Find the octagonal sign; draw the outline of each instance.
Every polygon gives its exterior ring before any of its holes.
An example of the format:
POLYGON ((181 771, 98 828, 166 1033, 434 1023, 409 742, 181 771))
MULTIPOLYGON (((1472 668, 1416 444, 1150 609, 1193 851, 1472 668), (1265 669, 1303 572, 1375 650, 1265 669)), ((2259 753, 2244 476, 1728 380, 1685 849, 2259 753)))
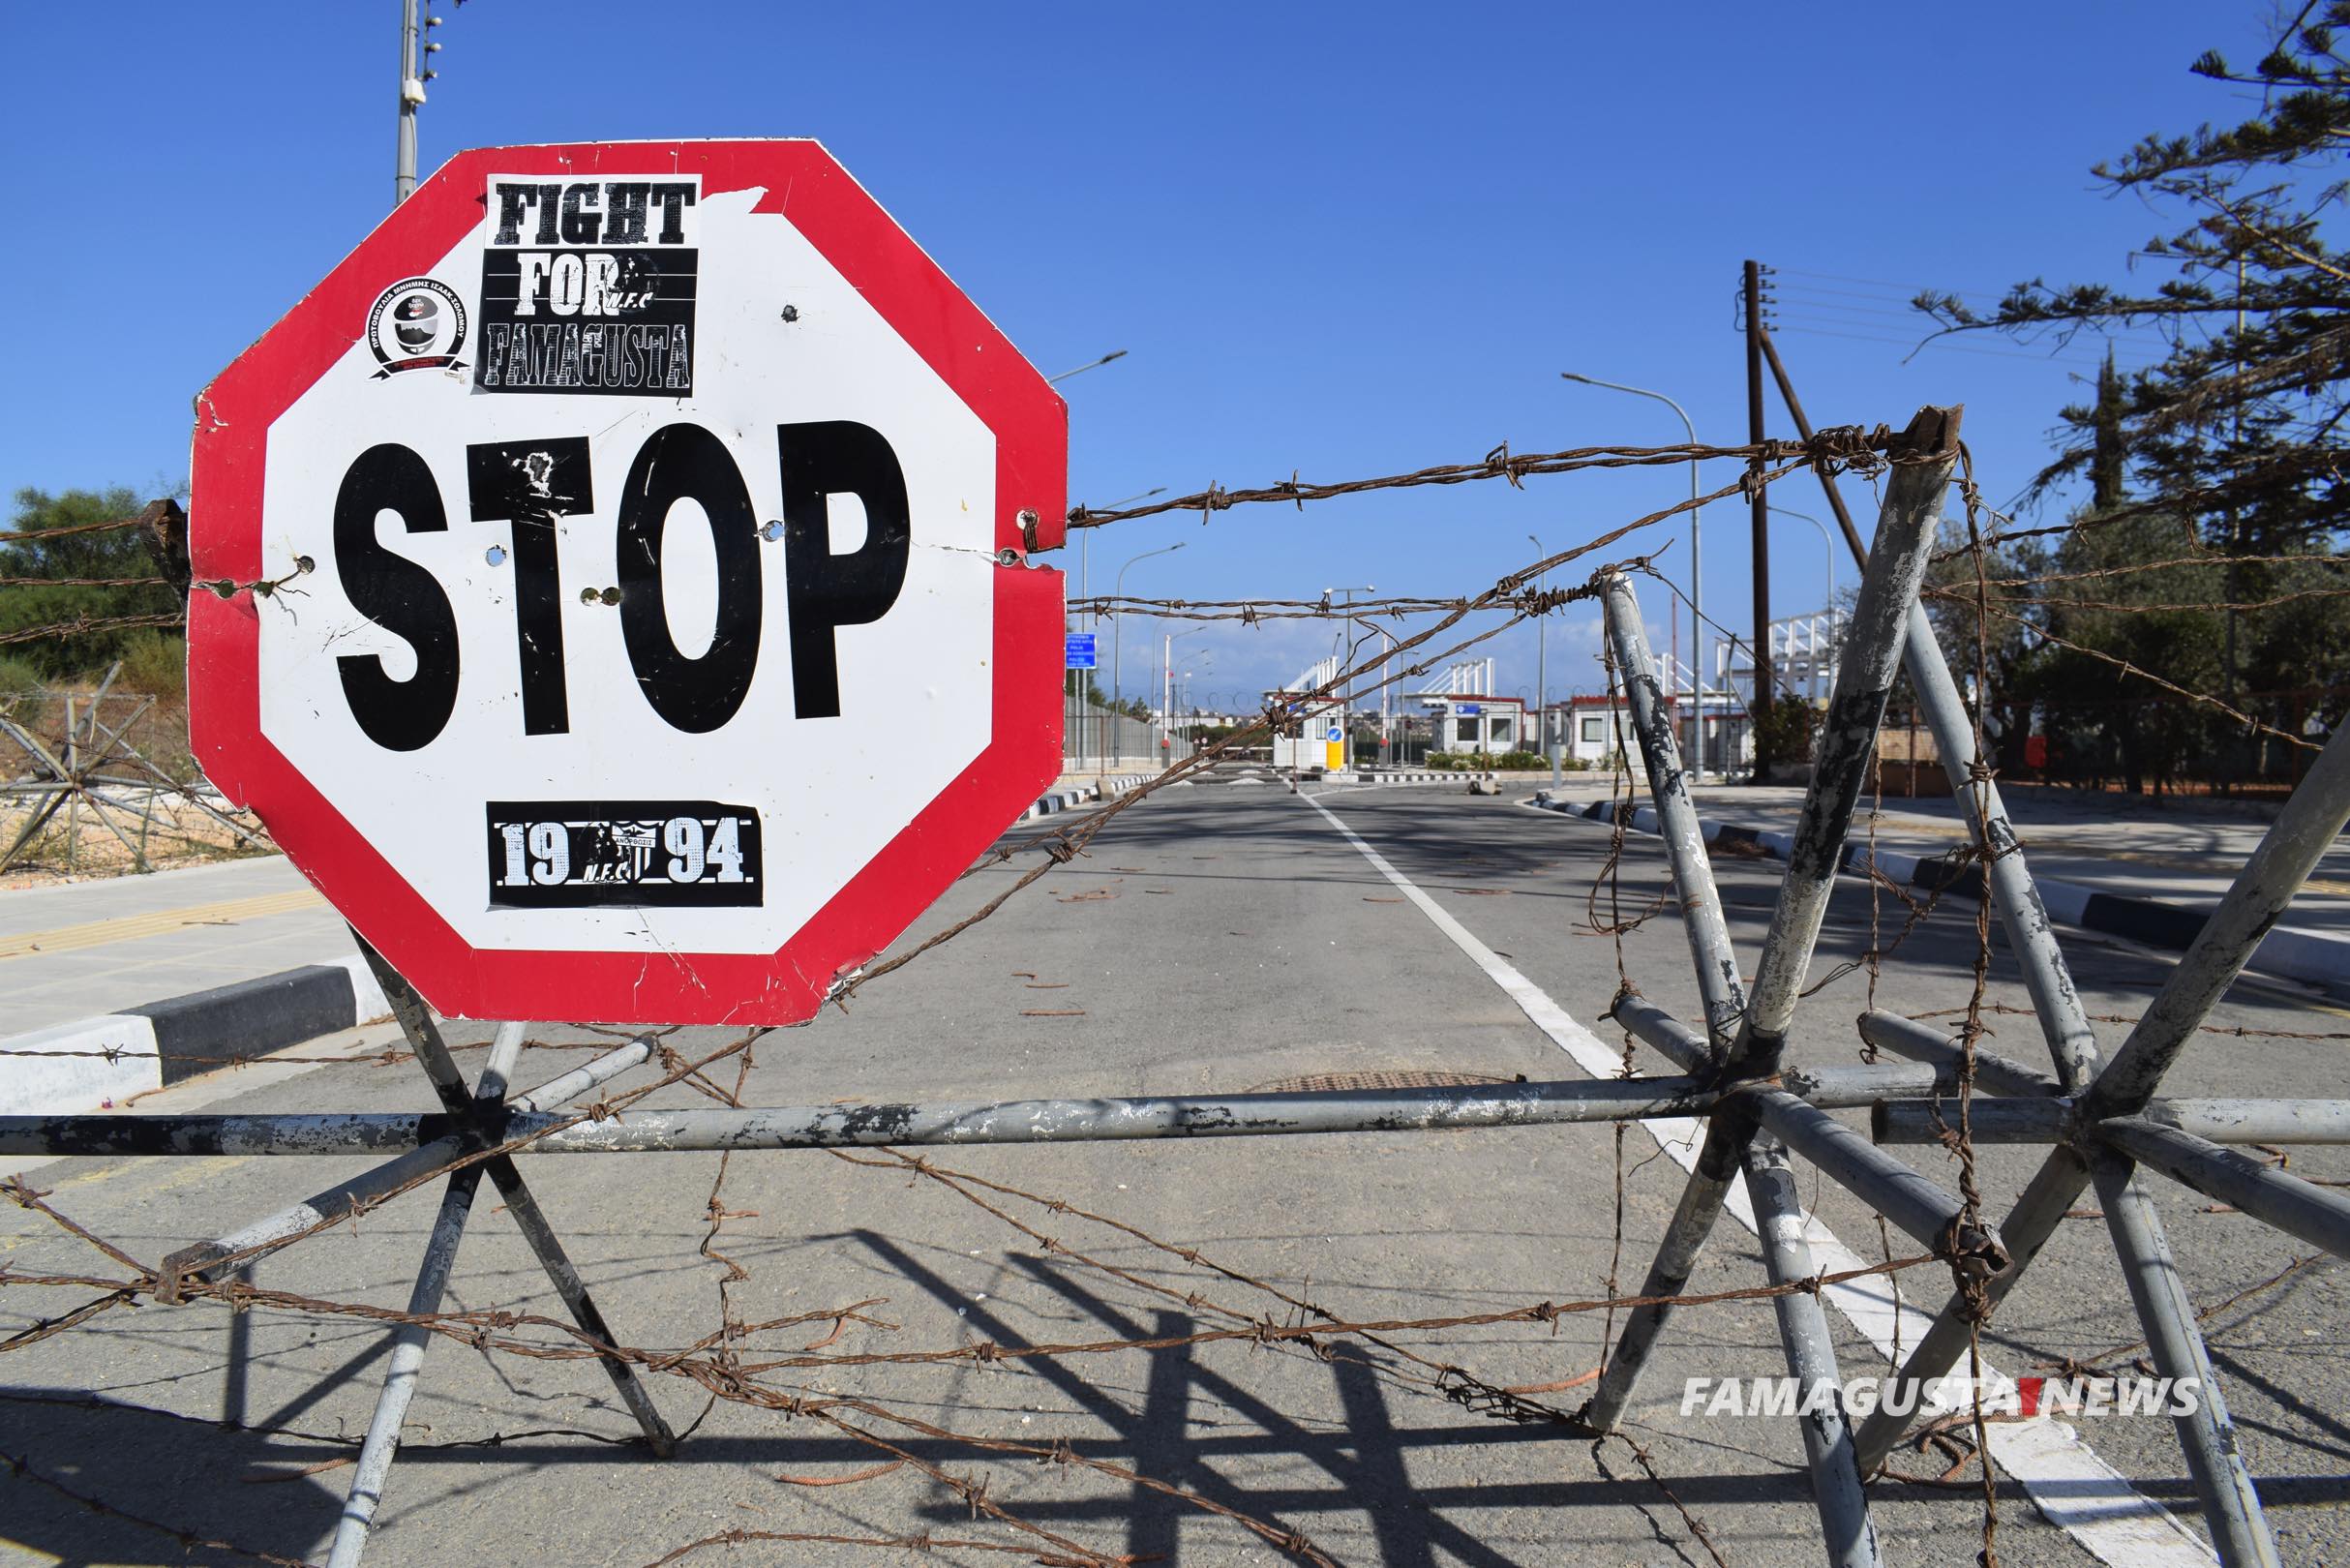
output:
POLYGON ((256 811, 294 862, 438 1010, 463 1016, 632 1023, 783 1023, 809 1017, 837 980, 896 937, 1058 772, 1063 581, 1025 557, 1062 542, 1067 412, 1058 396, 886 213, 813 141, 578 144, 468 151, 442 168, 200 397, 194 453, 191 711, 196 753, 223 793, 256 811))

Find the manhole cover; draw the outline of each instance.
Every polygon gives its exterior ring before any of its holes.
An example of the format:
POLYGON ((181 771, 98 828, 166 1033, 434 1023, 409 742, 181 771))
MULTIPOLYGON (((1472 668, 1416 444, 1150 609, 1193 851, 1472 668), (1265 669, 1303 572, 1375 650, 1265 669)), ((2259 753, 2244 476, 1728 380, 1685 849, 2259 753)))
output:
POLYGON ((1384 1090, 1472 1086, 1521 1081, 1513 1075, 1435 1070, 1382 1070, 1315 1074, 1280 1079, 1255 1086, 1248 1093, 1277 1093, 1384 1090))

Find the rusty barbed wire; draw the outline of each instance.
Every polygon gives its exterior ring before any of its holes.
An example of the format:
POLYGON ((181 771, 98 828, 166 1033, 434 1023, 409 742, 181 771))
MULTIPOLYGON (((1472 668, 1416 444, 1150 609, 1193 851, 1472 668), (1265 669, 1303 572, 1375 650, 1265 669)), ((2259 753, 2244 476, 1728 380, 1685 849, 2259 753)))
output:
POLYGON ((1116 618, 1123 615, 1199 620, 1234 619, 1249 624, 1260 620, 1292 618, 1338 619, 1440 613, 1469 608, 1468 597, 1357 600, 1350 607, 1322 600, 1286 600, 1277 599, 1200 601, 1178 599, 1150 599, 1133 596, 1098 596, 1068 601, 1068 613, 1116 618))
MULTIPOLYGON (((1502 478, 1519 488, 1525 477, 1597 467, 1672 466, 1723 458, 1760 466, 1820 467, 1830 471, 1870 471, 1912 457, 1902 445, 1903 435, 1880 424, 1873 432, 1854 426, 1822 429, 1808 441, 1772 440, 1733 446, 1683 443, 1664 446, 1600 445, 1531 454, 1511 454, 1507 441, 1493 447, 1478 462, 1439 465, 1406 472, 1342 481, 1303 481, 1295 477, 1260 488, 1226 491, 1220 485, 1147 505, 1094 511, 1081 504, 1069 509, 1068 527, 1086 528, 1166 513, 1199 511, 1205 516, 1239 505, 1268 502, 1303 503, 1369 492, 1502 478)), ((1731 492, 1767 483, 1779 475, 1751 470, 1731 492)))
POLYGON ((0 646, 45 641, 60 641, 103 631, 147 628, 183 628, 187 622, 184 612, 108 616, 79 615, 68 620, 0 632, 0 646))
POLYGON ((0 587, 78 588, 111 588, 172 587, 172 581, 161 575, 93 578, 19 576, 0 576, 0 587))
MULTIPOLYGON (((2194 1320, 2199 1324, 2287 1282, 2329 1254, 2318 1252, 2295 1257, 2276 1272, 2194 1313, 2194 1320)), ((2085 1356, 2037 1361, 2034 1366, 2058 1371, 2065 1378, 2100 1374, 2099 1368, 2119 1357, 2147 1348, 2149 1342, 2143 1338, 2085 1356)))
MULTIPOLYGON (((753 1218, 725 1204, 730 1157, 722 1156, 704 1204, 700 1254, 718 1266, 716 1327, 680 1344, 658 1348, 606 1343, 570 1323, 548 1316, 491 1310, 419 1314, 258 1287, 229 1275, 217 1280, 171 1279, 75 1222, 19 1182, 0 1191, 22 1207, 45 1215, 64 1232, 99 1251, 131 1277, 21 1272, 0 1264, 0 1286, 98 1291, 97 1298, 0 1342, 7 1351, 67 1331, 111 1309, 144 1300, 210 1300, 229 1311, 347 1317, 416 1326, 482 1351, 548 1361, 614 1357, 650 1372, 681 1378, 708 1393, 710 1409, 721 1401, 815 1420, 890 1459, 888 1463, 828 1481, 782 1475, 774 1479, 794 1485, 872 1484, 902 1472, 927 1478, 981 1517, 1026 1538, 1021 1541, 741 1529, 708 1534, 655 1558, 655 1568, 714 1547, 770 1541, 919 1551, 949 1548, 1025 1556, 1048 1564, 1083 1564, 1087 1568, 1121 1568, 1132 1558, 1095 1550, 1019 1519, 988 1494, 986 1478, 954 1474, 850 1416, 981 1452, 1005 1454, 1054 1465, 1073 1465, 1164 1494, 1241 1525, 1274 1548, 1317 1563, 1330 1562, 1304 1535, 1274 1521, 1256 1520, 1194 1492, 1074 1451, 1066 1439, 1039 1444, 956 1432, 867 1400, 781 1386, 774 1380, 788 1373, 887 1365, 963 1366, 1128 1353, 1160 1354, 1194 1345, 1235 1343, 1332 1358, 1332 1341, 1357 1340, 1435 1375, 1431 1376, 1368 1360, 1374 1373, 1490 1417, 1513 1421, 1568 1419, 1522 1395, 1541 1388, 1512 1389, 1400 1342, 1394 1336, 1447 1333, 1513 1324, 1556 1324, 1567 1316, 1656 1306, 1690 1307, 1768 1300, 1879 1275, 1896 1282, 1908 1269, 1956 1261, 1943 1249, 1906 1258, 1887 1255, 1879 1263, 1774 1284, 1668 1296, 1620 1296, 1612 1264, 1606 1289, 1596 1297, 1559 1302, 1546 1300, 1472 1313, 1368 1316, 1343 1313, 1214 1258, 1201 1250, 1161 1240, 1124 1221, 892 1149, 871 1159, 833 1149, 835 1158, 852 1165, 907 1172, 942 1186, 1035 1243, 1046 1257, 1089 1268, 1127 1285, 1225 1320, 1215 1326, 1181 1334, 1130 1335, 1037 1344, 974 1340, 946 1346, 871 1349, 871 1335, 901 1332, 902 1326, 867 1311, 886 1304, 881 1296, 758 1322, 739 1321, 729 1290, 752 1276, 741 1260, 721 1249, 728 1221, 753 1218), (1089 1254, 980 1195, 983 1191, 1110 1227, 1188 1265, 1259 1292, 1292 1311, 1292 1317, 1227 1304, 1089 1254), (803 1346, 769 1347, 768 1336, 829 1322, 832 1332, 803 1346), (831 1349, 854 1325, 859 1337, 853 1348, 831 1349)), ((1268 705, 1256 723, 1211 746, 1093 814, 1083 825, 1053 828, 984 857, 971 871, 1000 865, 1023 851, 1040 851, 1046 858, 979 911, 837 986, 829 1000, 842 1004, 863 984, 891 972, 992 916, 1034 881, 1081 856, 1110 820, 1158 790, 1195 777, 1251 737, 1260 736, 1340 691, 1348 693, 1400 651, 1426 648, 1471 614, 1495 613, 1505 618, 1370 688, 1373 691, 1425 671, 1428 661, 1449 656, 1546 612, 1592 597, 1594 584, 1535 593, 1526 587, 1539 574, 1683 510, 1767 485, 1801 467, 1862 467, 1908 460, 1883 429, 1865 436, 1851 426, 1803 443, 1770 442, 1746 447, 1589 448, 1515 458, 1499 447, 1482 462, 1327 485, 1292 481, 1258 491, 1224 492, 1216 487, 1189 498, 1122 512, 1071 511, 1070 526, 1089 527, 1161 512, 1197 509, 1205 516, 1235 505, 1276 500, 1303 501, 1411 485, 1452 484, 1500 476, 1516 486, 1526 475, 1583 467, 1672 464, 1712 457, 1738 459, 1759 467, 1712 495, 1666 509, 1501 579, 1482 593, 1444 598, 1396 598, 1339 606, 1309 600, 1148 600, 1115 595, 1078 602, 1073 609, 1196 619, 1366 618, 1424 615, 1442 618, 1397 649, 1367 660, 1308 693, 1268 705), (1759 466, 1786 462, 1773 472, 1759 466)), ((207 1272, 219 1271, 373 1211, 407 1192, 478 1161, 524 1150, 535 1138, 587 1120, 615 1116, 660 1089, 677 1086, 725 1104, 738 1105, 754 1063, 753 1046, 768 1031, 758 1030, 690 1060, 665 1044, 658 1048, 659 1081, 607 1097, 535 1134, 473 1150, 369 1203, 291 1237, 205 1264, 207 1272), (709 1070, 731 1055, 738 1061, 731 1088, 709 1070)), ((1980 1217, 1967 1110, 1976 1039, 1989 1032, 1983 1015, 2025 1011, 1988 1000, 1990 897, 1987 889, 1976 898, 1973 994, 1960 1013, 1964 1064, 1952 1147, 1964 1162, 1961 1190, 1965 1215, 1980 1217)), ((1865 965, 1871 974, 1925 921, 1956 877, 1939 879, 1921 901, 1876 868, 1873 814, 1868 870, 1872 886, 1872 924, 1868 950, 1859 960, 1807 989, 1805 995, 1865 965), (1909 916, 1891 943, 1881 942, 1875 920, 1875 898, 1887 890, 1903 900, 1909 916)), ((1619 981, 1633 988, 1623 936, 1658 912, 1625 916, 1619 884, 1629 809, 1614 811, 1611 851, 1602 873, 1612 909, 1604 922, 1598 915, 1599 878, 1587 904, 1594 928, 1613 935, 1619 981)), ((2055 578, 1996 583, 1985 574, 1985 550, 1997 542, 1971 509, 1969 548, 1974 567, 1978 691, 1990 692, 1980 613, 2004 604, 2057 604, 2064 601, 1994 598, 1986 590, 1993 586, 2036 587, 2055 578)), ((1671 1502, 1690 1533, 1718 1565, 1724 1561, 1706 1526, 1676 1496, 1643 1448, 1624 1438, 1644 1475, 1671 1502)), ((1971 1418, 1978 1453, 1984 1454, 1983 1558, 1997 1564, 1996 1497, 1983 1432, 1984 1416, 1978 1405, 1971 1418)), ((313 1058, 251 1056, 189 1059, 242 1066, 259 1060, 365 1065, 394 1062, 411 1054, 394 1049, 376 1054, 313 1058)), ((1620 1244, 1626 1175, 1621 1154, 1624 1124, 1618 1122, 1615 1188, 1620 1244)), ((2211 1032, 2313 1040, 2350 1037, 2203 1026, 2211 1032)), ((266 594, 291 579, 263 584, 197 584, 198 588, 266 594)), ((1619 746, 1619 789, 1625 807, 1633 803, 1629 761, 1619 746)), ((2219 1312, 2285 1280, 2290 1269, 2209 1311, 2219 1312)), ((1989 1314, 1986 1303, 1969 1348, 1980 1374, 1980 1324, 1989 1314)), ((1963 849, 1945 857, 1954 872, 1976 855, 1963 849)), ((135 520, 59 532, 137 526, 135 520)), ((1611 569, 1648 570, 1645 558, 1611 569)), ((571 1434, 605 1442, 627 1441, 580 1432, 571 1434)), ((187 1533, 140 1521, 189 1543, 187 1533)), ((150 1053, 76 1052, 121 1058, 150 1053)), ((198 1541, 194 1544, 239 1552, 225 1543, 198 1541)), ((1624 1072, 1631 1072, 1631 1043, 1627 1036, 1624 1072)), ((245 1553, 269 1562, 289 1561, 263 1553, 245 1553)), ((2330 596, 2338 590, 2324 589, 2294 597, 2330 596)), ((1988 769, 1978 769, 1977 787, 1989 782, 1988 769)), ((1977 709, 1977 750, 1984 748, 1977 709)), ((1963 488, 1974 505, 1971 478, 1963 488)))
MULTIPOLYGON (((415 1326, 472 1348, 539 1360, 618 1358, 646 1371, 689 1378, 731 1398, 769 1372, 876 1366, 986 1365, 1231 1343, 1317 1347, 1320 1340, 1524 1324, 1553 1325, 1565 1317, 1659 1306, 1673 1308, 1767 1301, 1950 1260, 1939 1252, 1926 1252, 1771 1284, 1663 1295, 1613 1295, 1541 1301, 1467 1313, 1289 1322, 1268 1315, 1187 1333, 1011 1344, 982 1339, 921 1350, 775 1354, 747 1362, 725 1346, 736 1331, 723 1328, 699 1342, 705 1352, 615 1344, 564 1320, 497 1309, 423 1313, 242 1283, 234 1280, 182 1282, 182 1300, 212 1299, 238 1311, 274 1310, 415 1326), (540 1327, 576 1342, 566 1343, 517 1338, 508 1330, 540 1327)), ((0 1286, 71 1284, 106 1289, 111 1297, 158 1299, 162 1272, 131 1261, 134 1279, 25 1274, 0 1265, 0 1286)), ((819 1321, 852 1317, 854 1309, 838 1307, 803 1315, 819 1321)), ((32 1341, 28 1330, 0 1344, 2 1350, 32 1341)))
POLYGON ((2019 625, 2037 638, 2121 671, 2123 676, 2142 680, 2177 697, 2222 713, 2249 734, 2262 734, 2308 752, 2323 751, 2324 742, 2291 733, 2250 716, 2223 699, 2196 691, 2155 674, 2132 662, 2062 637, 2020 614, 1992 608, 1987 599, 1977 601, 1978 624, 1994 618, 2019 625))
MULTIPOLYGON (((1985 598, 1986 605, 2051 610, 2075 610, 2124 614, 2203 612, 2255 612, 2305 601, 2350 597, 2350 585, 2342 588, 2301 589, 2250 601, 2206 600, 2159 602, 2127 602, 2042 596, 2000 596, 1985 598)), ((1922 597, 1970 604, 1973 596, 1940 588, 1928 588, 1922 597)))
MULTIPOLYGON (((1984 1222, 1972 1118, 1979 1040, 1984 1031, 1981 1009, 1988 996, 1992 950, 1991 927, 1998 890, 1987 874, 1976 890, 1972 987, 1961 1026, 1956 1130, 1946 1142, 1959 1161, 1960 1222, 1980 1231, 1984 1222)), ((1978 488, 1973 481, 1972 453, 1962 445, 1959 490, 1965 504, 1976 613, 1973 644, 1975 691, 1991 691, 1987 620, 1986 552, 1982 533, 1978 488)), ((1999 1524, 1997 1479, 1979 1396, 1971 1402, 1973 1432, 1982 1478, 1981 1568, 2000 1568, 1997 1545, 1999 1524)), ((1982 1385, 1981 1333, 1996 1310, 1982 1272, 1954 1264, 1951 1273, 1958 1294, 1967 1302, 1969 1370, 1978 1390, 1982 1385)), ((1991 774, 1982 759, 1992 755, 1984 719, 1989 705, 1978 701, 1972 714, 1975 764, 1969 776, 1975 823, 1988 823, 1991 774)), ((1985 850, 1986 859, 2010 852, 1996 845, 1985 850)))
POLYGON ((108 520, 55 528, 16 531, 0 531, 0 545, 26 543, 36 544, 57 538, 145 528, 149 526, 146 515, 142 513, 129 518, 108 520))
MULTIPOLYGON (((2020 521, 1977 497, 1973 503, 1978 514, 1991 520, 1994 527, 1982 531, 1980 545, 1987 551, 2027 539, 2075 535, 2148 518, 2183 519, 2224 511, 2233 506, 2251 508, 2278 480, 2294 476, 2295 467, 2271 464, 2251 474, 2234 475, 2208 486, 2189 486, 2141 500, 2107 507, 2092 515, 2077 516, 2060 524, 2029 528, 2007 527, 2020 521)), ((2334 482, 2339 478, 2332 453, 2302 453, 2298 470, 2301 477, 2334 482)), ((1935 564, 1972 555, 1973 545, 1960 545, 1936 552, 1929 558, 1935 564)))
MULTIPOLYGON (((1036 1241, 1048 1255, 1068 1258, 1134 1286, 1183 1303, 1188 1310, 1208 1309, 1244 1323, 1253 1321, 1250 1313, 1215 1302, 1196 1291, 1182 1292, 1078 1251, 1011 1216, 968 1190, 978 1187, 1113 1229, 1154 1250, 1217 1274, 1331 1325, 1342 1320, 1333 1310, 1211 1257, 1201 1248, 1172 1244, 1123 1221, 962 1170, 950 1170, 899 1150, 884 1149, 873 1159, 838 1150, 829 1151, 845 1161, 878 1168, 902 1169, 929 1178, 1036 1241)), ((1540 1415, 1523 1417, 1570 1423, 1566 1413, 1521 1399, 1520 1391, 1503 1388, 1453 1363, 1437 1361, 1378 1335, 1366 1332, 1364 1341, 1428 1370, 1433 1376, 1410 1378, 1421 1387, 1438 1389, 1455 1402, 1466 1403, 1458 1390, 1540 1415)))
POLYGON ((201 1548, 285 1568, 310 1568, 303 1560, 242 1546, 180 1526, 170 1525, 105 1501, 95 1495, 76 1491, 36 1468, 27 1456, 0 1449, 0 1462, 11 1476, 35 1484, 98 1516, 117 1520, 174 1539, 185 1553, 201 1548))
MULTIPOLYGON (((2330 1041, 2350 1040, 2350 1032, 2302 1032, 2252 1028, 2247 1026, 2217 1025, 2207 1023, 2197 1025, 2198 1032, 2245 1039, 2276 1039, 2310 1041, 2330 1041)), ((2114 1013, 2084 1013, 2089 1021, 2133 1026, 2140 1022, 2140 1015, 2114 1013)), ((1986 1003, 1980 1010, 1992 1013, 2028 1016, 2035 1016, 2032 1009, 2004 1004, 1986 1003)), ((1907 1015, 1913 1021, 1922 1021, 1963 1012, 1965 1009, 1939 1009, 1907 1015)))
MULTIPOLYGON (((101 1060, 112 1065, 133 1061, 162 1061, 240 1070, 265 1065, 392 1067, 416 1060, 413 1051, 403 1045, 389 1045, 339 1055, 302 1055, 293 1051, 207 1054, 142 1050, 119 1046, 79 1049, 29 1049, 0 1048, 0 1058, 76 1059, 101 1060)), ((606 1048, 597 1042, 525 1040, 520 1046, 524 1050, 598 1051, 606 1048)), ((479 1052, 489 1048, 488 1040, 447 1044, 452 1054, 479 1052)), ((357 1027, 389 1022, 391 1015, 362 1020, 357 1027)))
MULTIPOLYGON (((1612 544, 1635 531, 1701 503, 1695 499, 1661 509, 1506 576, 1464 607, 1308 692, 1269 707, 1256 724, 1236 731, 1093 813, 1081 827, 1049 829, 1025 843, 993 852, 971 870, 1000 863, 1028 849, 1041 849, 1048 858, 981 908, 923 941, 919 947, 864 969, 837 986, 827 1000, 844 1008, 848 998, 869 981, 895 971, 992 917, 1013 897, 1060 864, 1072 860, 1110 821, 1158 792, 1183 782, 1252 738, 1326 701, 1335 690, 1351 691, 1376 668, 1392 663, 1397 655, 1423 645, 1477 611, 1497 607, 1541 573, 1612 544)), ((1524 617, 1514 613, 1511 618, 1431 657, 1443 658, 1510 628, 1524 617)), ((1597 595, 1600 573, 1577 588, 1549 591, 1559 603, 1576 602, 1597 595)), ((1382 686, 1425 672, 1426 660, 1380 678, 1382 686)), ((1638 558, 1625 566, 1645 566, 1645 558, 1638 558)))
POLYGON ((2149 560, 2122 562, 2100 567, 2047 572, 2028 577, 1986 577, 1985 588, 2035 588, 2051 583, 2093 580, 2132 575, 2179 567, 2268 564, 2350 566, 2350 555, 2316 554, 2287 555, 2230 555, 2218 552, 2206 553, 2149 560))

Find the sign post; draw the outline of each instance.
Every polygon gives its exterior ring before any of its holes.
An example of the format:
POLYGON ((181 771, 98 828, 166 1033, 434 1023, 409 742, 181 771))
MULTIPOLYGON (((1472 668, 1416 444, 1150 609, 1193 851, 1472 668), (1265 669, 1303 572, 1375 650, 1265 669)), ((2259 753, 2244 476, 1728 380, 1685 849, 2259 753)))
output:
POLYGON ((1027 562, 1064 540, 1066 405, 825 149, 810 141, 706 141, 501 148, 462 153, 430 180, 198 399, 191 546, 200 590, 190 609, 192 738, 212 782, 258 814, 293 861, 437 1009, 456 1015, 608 1023, 781 1024, 810 1017, 831 988, 897 936, 1059 771, 1061 720, 1050 651, 1063 622, 1062 575, 1027 562))
MULTIPOLYGON (((464 1148, 500 1141, 523 1024, 503 1022, 478 1082, 466 1085, 430 1014, 597 1023, 782 1024, 803 1020, 938 895, 1059 771, 1062 729, 1050 650, 1064 615, 1062 575, 1027 561, 1065 539, 1066 405, 821 146, 801 140, 506 147, 459 155, 201 394, 193 451, 191 739, 213 784, 260 817, 284 851, 349 920, 464 1148)), ((508 1157, 452 1175, 408 1307, 437 1312, 479 1180, 488 1175, 591 1343, 618 1343, 508 1157)), ((353 1568, 365 1547, 430 1334, 403 1323, 328 1562, 353 1568)), ((657 1455, 675 1439, 628 1364, 599 1358, 657 1455)), ((172 1280, 200 1280, 238 1251, 216 1243, 172 1255, 172 1280)), ((649 1054, 643 1039, 590 1067, 607 1077, 649 1054)))

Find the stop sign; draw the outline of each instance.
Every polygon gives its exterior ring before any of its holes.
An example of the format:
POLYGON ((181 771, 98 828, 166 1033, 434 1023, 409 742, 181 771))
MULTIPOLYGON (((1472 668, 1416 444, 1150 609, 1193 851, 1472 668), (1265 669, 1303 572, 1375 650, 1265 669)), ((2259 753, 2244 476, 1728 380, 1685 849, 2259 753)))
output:
POLYGON ((190 692, 194 748, 216 787, 258 814, 294 863, 438 1010, 482 1018, 675 1023, 792 1023, 907 926, 1058 773, 1062 577, 1026 559, 1063 540, 1067 409, 1043 379, 824 149, 807 140, 550 145, 469 151, 444 166, 200 396, 193 462, 190 692))

